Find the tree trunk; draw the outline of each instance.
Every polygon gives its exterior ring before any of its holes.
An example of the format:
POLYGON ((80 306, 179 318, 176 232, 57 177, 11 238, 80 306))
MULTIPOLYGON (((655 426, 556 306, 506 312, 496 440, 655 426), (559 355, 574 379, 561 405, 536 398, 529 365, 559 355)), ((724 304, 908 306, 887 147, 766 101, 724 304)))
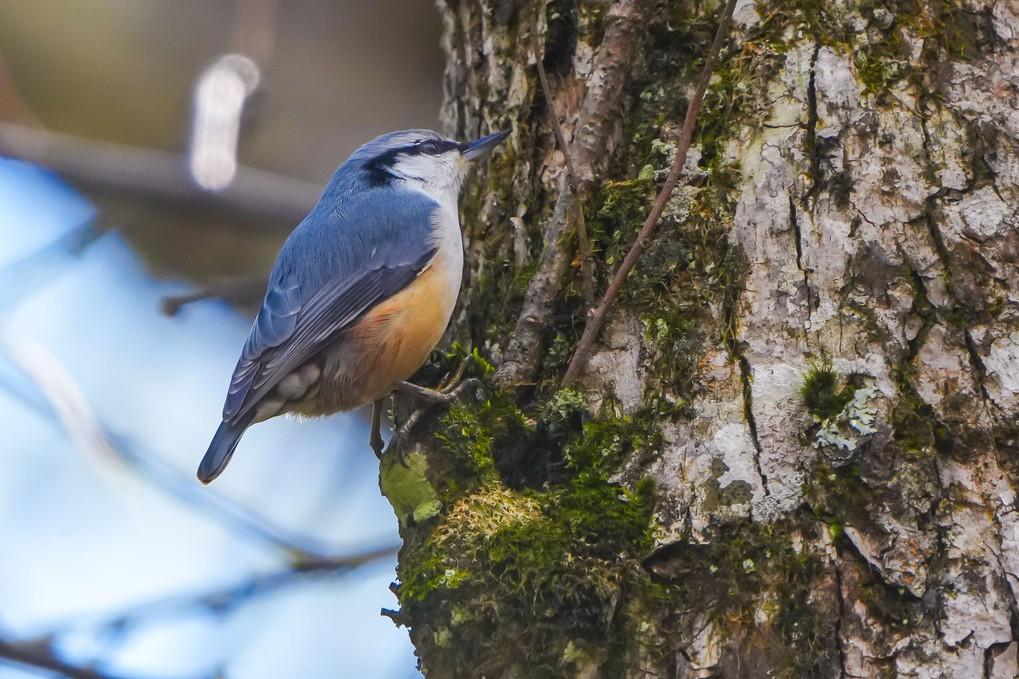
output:
POLYGON ((459 343, 418 375, 432 386, 459 376, 479 378, 451 408, 433 408, 412 429, 406 468, 386 457, 380 480, 402 523, 397 622, 407 625, 428 677, 1014 677, 1017 673, 1019 558, 1019 232, 1019 9, 1013 0, 743 0, 704 105, 683 180, 624 292, 577 388, 560 384, 589 312, 576 242, 579 202, 594 249, 595 283, 600 295, 630 246, 668 170, 690 93, 716 27, 718 3, 643 0, 535 2, 445 0, 445 124, 459 139, 509 127, 510 143, 470 182, 462 205, 467 261, 463 292, 449 336, 459 343), (553 134, 553 114, 562 123, 577 178, 573 193, 553 134), (532 50, 536 48, 551 82, 553 102, 542 97, 532 50))

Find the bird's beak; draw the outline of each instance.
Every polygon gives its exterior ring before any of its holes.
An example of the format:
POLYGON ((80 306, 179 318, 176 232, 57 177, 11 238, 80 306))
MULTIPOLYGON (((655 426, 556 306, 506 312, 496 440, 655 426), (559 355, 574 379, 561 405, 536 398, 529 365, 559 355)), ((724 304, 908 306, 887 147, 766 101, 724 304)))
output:
POLYGON ((467 143, 462 146, 461 153, 464 160, 471 161, 476 160, 484 156, 492 150, 510 134, 510 130, 505 130, 481 138, 475 141, 467 143))

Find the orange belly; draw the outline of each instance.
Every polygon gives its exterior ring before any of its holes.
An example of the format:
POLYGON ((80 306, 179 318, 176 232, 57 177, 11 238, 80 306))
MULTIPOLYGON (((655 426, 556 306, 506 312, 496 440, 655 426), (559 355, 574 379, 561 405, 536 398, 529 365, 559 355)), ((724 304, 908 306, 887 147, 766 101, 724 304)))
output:
POLYGON ((396 383, 409 377, 423 364, 444 333, 456 301, 461 272, 447 267, 433 265, 421 273, 411 285, 372 309, 353 327, 341 334, 332 346, 321 355, 322 369, 320 382, 313 397, 291 405, 289 411, 306 416, 319 416, 352 409, 379 399, 390 393, 396 383))
POLYGON ((456 295, 439 269, 433 266, 421 273, 411 285, 373 309, 363 319, 364 331, 378 347, 378 362, 375 367, 379 383, 385 383, 387 392, 394 383, 408 378, 422 365, 445 331, 456 301, 456 295))

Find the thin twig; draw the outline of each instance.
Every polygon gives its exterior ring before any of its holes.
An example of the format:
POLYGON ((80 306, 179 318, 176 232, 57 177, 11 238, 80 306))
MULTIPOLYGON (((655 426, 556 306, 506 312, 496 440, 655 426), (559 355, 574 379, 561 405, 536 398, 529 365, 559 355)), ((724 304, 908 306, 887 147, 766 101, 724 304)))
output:
POLYGON ((694 129, 707 87, 716 65, 721 46, 727 36, 736 0, 729 0, 724 10, 713 42, 708 53, 701 76, 686 115, 674 163, 649 215, 629 252, 621 265, 604 297, 587 326, 563 380, 565 384, 573 383, 586 363, 587 359, 624 282, 645 250, 650 235, 664 211, 683 169, 691 143, 694 129))
MULTIPOLYGON (((597 166, 605 157, 613 129, 620 116, 620 101, 631 69, 642 26, 642 21, 650 9, 650 0, 619 0, 611 5, 605 14, 603 38, 592 59, 584 97, 574 128, 571 156, 577 181, 581 189, 595 180, 597 166)), ((551 218, 543 232, 544 246, 536 271, 530 280, 519 315, 495 378, 501 386, 520 386, 532 384, 537 376, 544 338, 554 309, 558 301, 558 293, 572 261, 563 244, 568 219, 575 197, 571 190, 559 193, 551 218)))
POLYGON ((593 258, 580 196, 578 183, 571 156, 571 152, 564 135, 552 97, 542 59, 539 53, 537 35, 532 37, 532 52, 549 115, 553 122, 553 130, 559 147, 564 156, 566 168, 565 183, 574 194, 577 223, 578 247, 581 266, 583 293, 588 306, 594 304, 595 286, 593 258))
POLYGON ((263 597, 316 577, 345 575, 359 568, 378 561, 395 557, 400 545, 392 544, 342 556, 298 560, 288 567, 271 572, 255 574, 234 584, 200 593, 170 597, 138 605, 105 619, 71 621, 27 639, 6 640, 0 635, 0 659, 41 669, 58 672, 73 679, 121 679, 120 675, 113 675, 85 666, 72 664, 58 658, 53 647, 53 641, 87 627, 93 627, 98 633, 121 635, 134 625, 140 625, 158 617, 165 623, 169 620, 202 613, 224 616, 263 597))
POLYGON ((89 217, 78 226, 31 253, 0 268, 0 314, 9 313, 22 302, 60 275, 71 259, 80 255, 107 232, 95 219, 89 217))
POLYGON ((210 611, 217 616, 224 616, 232 613, 242 606, 252 603, 258 598, 270 595, 294 585, 320 577, 344 576, 364 566, 396 557, 400 544, 390 544, 340 556, 296 561, 287 567, 264 573, 255 573, 229 585, 200 592, 170 596, 136 605, 112 615, 79 617, 62 623, 38 634, 38 638, 58 638, 86 628, 103 632, 120 631, 158 618, 164 622, 210 611))

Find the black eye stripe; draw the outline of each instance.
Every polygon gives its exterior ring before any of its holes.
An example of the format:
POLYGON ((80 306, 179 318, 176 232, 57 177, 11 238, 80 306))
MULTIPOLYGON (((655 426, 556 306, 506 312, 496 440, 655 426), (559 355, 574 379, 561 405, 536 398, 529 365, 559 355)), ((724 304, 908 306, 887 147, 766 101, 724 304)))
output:
POLYGON ((364 168, 367 173, 369 182, 373 185, 379 185, 387 183, 394 178, 390 171, 400 156, 429 155, 439 155, 454 149, 461 150, 463 146, 458 142, 442 139, 425 139, 415 141, 407 146, 391 149, 382 153, 366 162, 364 168))
POLYGON ((438 155, 459 148, 459 144, 453 141, 442 139, 427 139, 416 143, 403 151, 409 155, 419 154, 438 155))

